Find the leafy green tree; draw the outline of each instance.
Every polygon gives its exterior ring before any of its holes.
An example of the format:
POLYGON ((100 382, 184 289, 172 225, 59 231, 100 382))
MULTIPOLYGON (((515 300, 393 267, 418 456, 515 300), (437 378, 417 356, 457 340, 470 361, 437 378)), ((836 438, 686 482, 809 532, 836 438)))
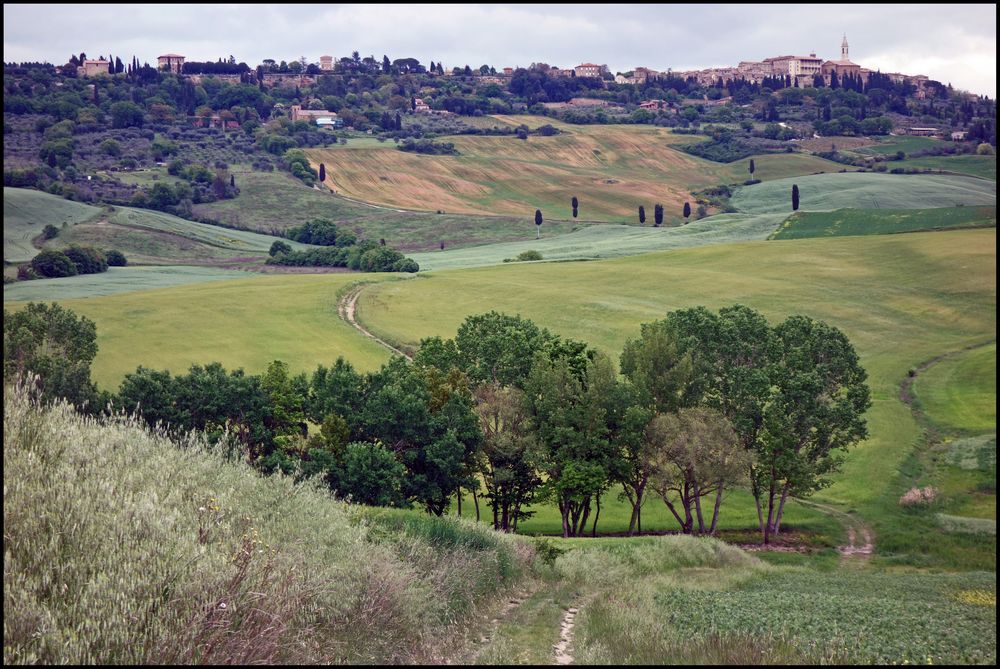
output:
POLYGON ((474 383, 491 382, 506 386, 511 385, 522 387, 531 369, 532 361, 536 352, 548 350, 557 338, 528 319, 492 311, 487 313, 467 317, 459 328, 454 341, 458 365, 474 383))
POLYGON ((534 364, 525 385, 525 401, 539 446, 539 461, 546 478, 545 490, 557 503, 562 519, 563 537, 578 536, 584 532, 594 501, 609 487, 613 465, 613 453, 609 446, 605 411, 601 400, 615 380, 614 370, 606 356, 598 355, 588 362, 583 379, 579 377, 566 359, 552 359, 540 354, 535 357, 534 364))
POLYGON ((480 385, 475 392, 475 409, 483 436, 482 446, 477 453, 476 469, 485 483, 487 500, 493 511, 493 528, 504 532, 516 531, 518 522, 528 518, 534 513, 527 510, 527 506, 533 502, 543 482, 536 472, 534 441, 525 409, 522 390, 490 382, 480 385))
POLYGON ((59 233, 59 229, 51 224, 45 224, 47 225, 43 228, 42 235, 43 240, 47 240, 55 238, 59 233))
POLYGON ((77 274, 84 274, 99 273, 107 271, 108 265, 105 256, 97 250, 91 247, 84 247, 72 245, 63 252, 76 266, 77 274))
POLYGON ((269 254, 272 258, 280 254, 286 254, 292 252, 292 248, 286 243, 282 241, 278 240, 278 241, 273 242, 269 250, 269 254))
POLYGON ((696 520, 698 533, 714 533, 716 529, 723 487, 745 478, 749 455, 739 444, 730 424, 720 412, 703 407, 681 408, 677 413, 657 415, 650 423, 646 432, 646 438, 652 449, 652 469, 651 484, 680 525, 683 533, 689 534, 695 531, 696 520), (716 493, 715 507, 710 525, 706 526, 701 499, 716 493))
POLYGON ((764 528, 764 542, 768 543, 771 535, 779 531, 785 502, 789 495, 803 497, 831 484, 827 475, 838 470, 843 458, 842 452, 868 435, 864 415, 871 403, 865 372, 852 345, 839 329, 804 316, 791 316, 773 329, 779 347, 777 360, 770 370, 771 392, 766 406, 758 454, 757 488, 766 494, 767 516, 764 528))
POLYGON ((76 266, 70 258, 60 251, 48 250, 43 250, 34 257, 30 263, 32 269, 40 276, 50 278, 73 276, 77 275, 77 270, 76 266))
POLYGON ((346 419, 352 434, 357 433, 360 429, 358 418, 364 402, 363 376, 356 371, 350 363, 339 356, 330 368, 319 365, 311 377, 307 408, 309 419, 316 423, 321 423, 328 415, 335 414, 346 419))
POLYGON ((403 491, 406 468, 385 445, 378 443, 354 442, 347 445, 342 469, 339 473, 336 493, 342 496, 349 497, 353 502, 375 506, 408 506, 403 491))
POLYGON ((112 127, 118 129, 132 127, 142 127, 144 120, 144 113, 142 108, 131 102, 123 101, 113 103, 110 111, 112 123, 112 127))
POLYGON ((114 266, 123 267, 127 265, 127 258, 122 252, 112 249, 107 252, 105 258, 108 266, 114 266))
POLYGON ((79 317, 72 311, 54 303, 49 305, 33 302, 15 312, 4 311, 4 382, 10 383, 29 374, 38 375, 34 382, 42 400, 47 402, 64 398, 78 408, 94 412, 100 410, 97 388, 90 378, 90 366, 98 350, 95 324, 85 317, 79 317))

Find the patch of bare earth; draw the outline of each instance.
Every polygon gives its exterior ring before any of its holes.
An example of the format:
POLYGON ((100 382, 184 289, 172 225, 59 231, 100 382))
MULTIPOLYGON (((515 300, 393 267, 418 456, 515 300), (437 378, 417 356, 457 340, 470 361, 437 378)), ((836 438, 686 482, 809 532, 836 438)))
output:
POLYGON ((573 662, 572 650, 573 632, 575 624, 575 618, 579 609, 575 607, 571 607, 566 610, 561 623, 560 636, 560 641, 554 645, 555 651, 555 664, 560 665, 567 665, 573 662))

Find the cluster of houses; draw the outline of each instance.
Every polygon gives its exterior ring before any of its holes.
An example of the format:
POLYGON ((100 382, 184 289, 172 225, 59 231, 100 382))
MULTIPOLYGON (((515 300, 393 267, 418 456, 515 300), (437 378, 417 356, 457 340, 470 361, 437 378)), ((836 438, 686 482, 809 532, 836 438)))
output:
MULTIPOLYGON (((839 60, 825 60, 812 53, 807 56, 785 55, 766 58, 761 61, 743 61, 734 67, 730 67, 660 73, 646 68, 638 68, 628 77, 619 74, 615 81, 621 83, 642 84, 651 76, 666 74, 683 78, 694 78, 699 84, 707 86, 741 79, 759 84, 768 77, 786 77, 799 87, 811 87, 817 75, 822 77, 825 84, 829 86, 834 76, 841 80, 848 76, 866 82, 873 71, 851 61, 849 55, 849 42, 844 34, 839 60)), ((907 80, 916 87, 916 97, 923 100, 926 96, 925 84, 930 80, 926 75, 906 75, 899 73, 885 73, 895 83, 902 83, 907 80)))

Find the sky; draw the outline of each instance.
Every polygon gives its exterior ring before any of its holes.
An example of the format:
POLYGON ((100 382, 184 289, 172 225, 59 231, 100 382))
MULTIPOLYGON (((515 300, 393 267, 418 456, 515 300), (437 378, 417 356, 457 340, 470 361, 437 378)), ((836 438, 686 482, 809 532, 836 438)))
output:
POLYGON ((540 62, 566 68, 585 62, 607 64, 613 73, 644 66, 663 71, 733 66, 742 60, 760 60, 769 56, 817 54, 821 58, 838 59, 843 34, 849 39, 851 60, 873 70, 925 75, 961 89, 996 97, 996 4, 810 5, 629 5, 546 4, 448 5, 277 5, 166 5, 81 3, 72 5, 4 4, 4 62, 45 61, 63 65, 73 53, 95 57, 112 53, 128 63, 134 55, 153 64, 159 54, 178 53, 197 61, 233 57, 253 67, 267 58, 290 61, 305 55, 308 62, 318 62, 319 55, 348 56, 355 50, 363 56, 415 57, 424 64, 442 62, 445 67, 492 65, 498 69, 540 62))

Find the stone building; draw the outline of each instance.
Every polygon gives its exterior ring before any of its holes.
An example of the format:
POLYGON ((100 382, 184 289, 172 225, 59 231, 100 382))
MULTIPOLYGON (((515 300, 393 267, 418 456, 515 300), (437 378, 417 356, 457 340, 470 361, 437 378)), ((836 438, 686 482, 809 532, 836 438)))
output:
POLYGON ((185 56, 174 54, 166 54, 157 57, 158 69, 162 71, 168 71, 176 74, 180 74, 185 60, 185 56))

